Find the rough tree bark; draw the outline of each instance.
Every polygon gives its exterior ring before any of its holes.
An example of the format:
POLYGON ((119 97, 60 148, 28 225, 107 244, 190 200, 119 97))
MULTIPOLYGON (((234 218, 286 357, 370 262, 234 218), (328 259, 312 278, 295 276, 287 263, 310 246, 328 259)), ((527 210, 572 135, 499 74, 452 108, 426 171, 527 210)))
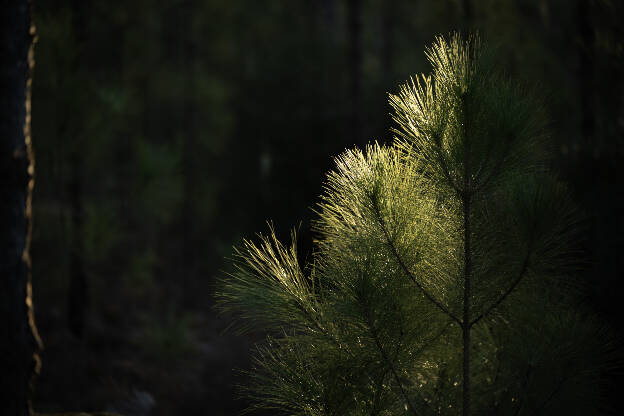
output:
POLYGON ((38 353, 41 348, 41 342, 36 329, 33 312, 29 250, 31 231, 31 201, 34 182, 34 165, 30 132, 30 92, 35 30, 31 22, 31 5, 29 0, 5 0, 0 11, 0 55, 3 59, 0 68, 0 313, 0 392, 1 414, 9 416, 20 416, 33 414, 30 400, 34 378, 41 368, 38 353))

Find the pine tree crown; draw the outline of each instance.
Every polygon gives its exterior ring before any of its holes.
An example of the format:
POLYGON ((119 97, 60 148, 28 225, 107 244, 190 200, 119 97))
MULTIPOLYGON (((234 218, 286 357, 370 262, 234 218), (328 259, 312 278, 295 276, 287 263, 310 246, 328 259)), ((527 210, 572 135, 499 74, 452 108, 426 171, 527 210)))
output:
POLYGON ((271 333, 257 350, 251 385, 244 391, 257 401, 250 409, 269 408, 295 415, 340 415, 457 414, 466 393, 463 384, 470 373, 472 409, 480 414, 538 414, 558 407, 572 414, 589 414, 594 408, 600 370, 603 366, 604 334, 584 313, 572 308, 565 283, 578 264, 577 244, 580 220, 564 185, 548 171, 547 137, 542 108, 529 92, 496 72, 491 52, 474 36, 464 43, 458 34, 446 40, 440 36, 425 52, 432 66, 431 75, 415 77, 389 97, 397 126, 393 145, 369 144, 364 151, 351 148, 335 159, 336 168, 328 174, 312 226, 317 239, 312 263, 303 269, 298 261, 295 232, 289 245, 279 242, 271 225, 268 235, 260 235, 257 243, 247 240, 235 252, 235 271, 223 279, 216 299, 220 310, 239 314, 241 331, 263 328, 271 333), (469 357, 465 350, 468 335, 469 357))

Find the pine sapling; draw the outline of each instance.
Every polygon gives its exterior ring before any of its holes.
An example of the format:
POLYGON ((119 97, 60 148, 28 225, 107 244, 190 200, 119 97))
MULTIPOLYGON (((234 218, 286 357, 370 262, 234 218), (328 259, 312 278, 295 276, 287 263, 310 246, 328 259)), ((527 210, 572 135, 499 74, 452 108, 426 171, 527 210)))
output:
POLYGON ((432 66, 431 75, 414 78, 389 98, 397 125, 392 146, 372 144, 364 150, 348 150, 336 159, 336 169, 328 174, 313 229, 317 237, 312 263, 301 267, 298 261, 295 234, 288 246, 278 241, 272 228, 256 242, 245 241, 235 256, 236 271, 222 280, 217 302, 222 310, 241 316, 241 330, 263 327, 271 334, 257 349, 251 384, 245 392, 255 401, 251 409, 275 409, 287 415, 479 415, 596 414, 599 410, 600 378, 609 348, 605 330, 580 307, 571 277, 578 266, 579 217, 564 186, 549 170, 547 139, 542 108, 526 89, 499 74, 489 51, 474 37, 464 41, 456 34, 448 40, 439 37, 426 54, 432 66))

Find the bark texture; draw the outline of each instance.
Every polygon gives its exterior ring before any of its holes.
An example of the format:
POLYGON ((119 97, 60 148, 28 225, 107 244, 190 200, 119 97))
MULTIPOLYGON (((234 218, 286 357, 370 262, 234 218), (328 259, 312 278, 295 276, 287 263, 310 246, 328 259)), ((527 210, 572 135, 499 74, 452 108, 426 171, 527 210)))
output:
POLYGON ((0 56, 2 60, 0 68, 0 312, 0 401, 3 415, 19 416, 32 414, 30 400, 34 376, 39 373, 40 363, 38 354, 41 344, 35 325, 33 312, 29 252, 31 229, 31 201, 34 184, 34 165, 30 132, 30 91, 35 31, 31 21, 31 6, 29 0, 5 0, 0 11, 0 56))

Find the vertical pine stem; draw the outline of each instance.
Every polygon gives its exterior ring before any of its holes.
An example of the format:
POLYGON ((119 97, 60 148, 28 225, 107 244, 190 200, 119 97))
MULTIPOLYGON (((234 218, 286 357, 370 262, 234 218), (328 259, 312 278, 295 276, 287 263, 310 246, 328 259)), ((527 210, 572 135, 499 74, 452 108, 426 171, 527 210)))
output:
POLYGON ((470 312, 471 280, 471 270, 472 266, 471 262, 470 231, 470 209, 472 193, 471 186, 470 145, 469 136, 469 120, 468 109, 465 96, 462 97, 463 117, 463 130, 465 151, 464 156, 464 180, 462 196, 464 227, 464 290, 462 326, 463 350, 463 416, 469 416, 470 412, 470 312))
POLYGON ((464 220, 464 291, 462 328, 463 342, 463 416, 468 416, 470 413, 470 315, 469 300, 470 302, 471 264, 470 239, 470 221, 469 217, 470 209, 470 200, 469 196, 463 196, 464 220))

